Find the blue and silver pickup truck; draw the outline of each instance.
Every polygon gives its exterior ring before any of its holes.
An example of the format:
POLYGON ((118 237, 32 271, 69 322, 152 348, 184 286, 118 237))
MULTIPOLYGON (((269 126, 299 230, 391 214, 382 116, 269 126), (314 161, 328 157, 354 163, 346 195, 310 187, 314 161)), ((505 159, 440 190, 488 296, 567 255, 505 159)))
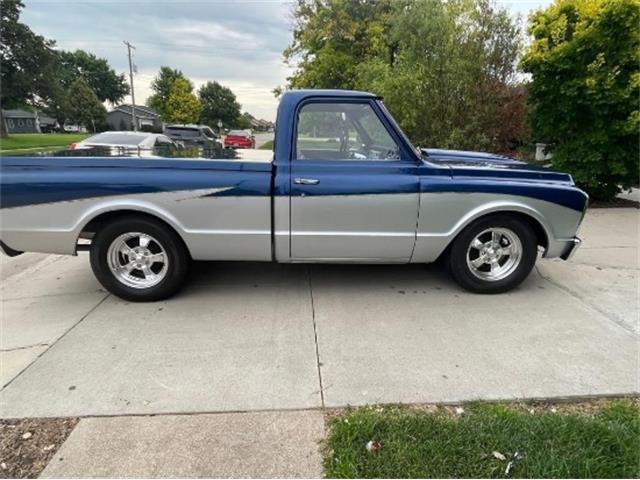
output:
POLYGON ((219 260, 281 262, 430 263, 442 258, 459 285, 475 293, 500 293, 514 288, 530 273, 540 248, 545 257, 569 258, 581 241, 575 236, 587 207, 588 196, 575 186, 570 175, 530 165, 506 157, 474 152, 414 148, 376 95, 355 91, 297 90, 285 92, 279 106, 273 150, 237 152, 234 158, 159 158, 26 156, 0 159, 1 245, 8 256, 27 251, 75 255, 81 246, 89 249, 91 266, 98 280, 113 294, 132 301, 156 301, 176 293, 185 281, 191 260, 219 260))

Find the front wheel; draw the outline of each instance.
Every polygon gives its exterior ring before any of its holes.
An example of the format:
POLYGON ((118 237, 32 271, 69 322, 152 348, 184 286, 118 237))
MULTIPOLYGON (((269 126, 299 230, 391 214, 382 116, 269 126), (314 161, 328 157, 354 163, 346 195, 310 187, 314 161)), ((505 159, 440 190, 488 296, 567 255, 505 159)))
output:
POLYGON ((462 231, 454 241, 449 255, 449 266, 452 276, 463 288, 476 293, 503 293, 516 287, 528 276, 535 263, 537 255, 537 241, 535 233, 527 223, 515 217, 504 215, 494 215, 476 221, 462 231))
POLYGON ((108 291, 126 300, 142 302, 162 300, 174 294, 181 288, 188 273, 189 257, 181 240, 175 232, 160 222, 144 217, 131 216, 116 220, 102 228, 93 239, 90 252, 90 262, 95 276, 108 291))

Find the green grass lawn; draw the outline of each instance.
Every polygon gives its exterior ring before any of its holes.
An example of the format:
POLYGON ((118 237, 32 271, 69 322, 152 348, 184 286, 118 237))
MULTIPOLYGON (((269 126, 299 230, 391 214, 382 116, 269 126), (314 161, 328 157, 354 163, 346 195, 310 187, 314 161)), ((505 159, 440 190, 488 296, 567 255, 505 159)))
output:
POLYGON ((88 134, 80 134, 72 133, 68 134, 54 133, 48 133, 46 134, 11 134, 6 138, 0 139, 0 150, 3 154, 24 152, 51 149, 63 148, 71 143, 79 141, 89 136, 88 134))
POLYGON ((269 140, 259 147, 259 149, 268 150, 273 150, 273 146, 274 142, 273 140, 269 140))
POLYGON ((450 408, 440 407, 431 411, 401 407, 370 407, 349 411, 330 420, 331 431, 325 450, 325 470, 327 478, 447 478, 451 477, 474 478, 640 478, 640 403, 631 399, 597 403, 596 409, 558 406, 555 412, 548 408, 521 406, 490 404, 466 405, 463 415, 455 415, 450 408), (516 450, 522 457, 508 474, 504 473, 516 450), (366 449, 368 441, 378 441, 381 447, 377 453, 366 449), (505 459, 495 458, 504 455, 505 459))

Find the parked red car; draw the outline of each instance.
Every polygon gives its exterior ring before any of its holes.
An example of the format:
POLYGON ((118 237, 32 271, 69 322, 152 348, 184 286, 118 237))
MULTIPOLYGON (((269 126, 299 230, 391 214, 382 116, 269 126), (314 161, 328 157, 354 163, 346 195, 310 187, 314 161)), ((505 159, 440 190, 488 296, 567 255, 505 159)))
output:
POLYGON ((255 148, 255 138, 250 130, 231 130, 225 138, 224 143, 224 148, 255 148))

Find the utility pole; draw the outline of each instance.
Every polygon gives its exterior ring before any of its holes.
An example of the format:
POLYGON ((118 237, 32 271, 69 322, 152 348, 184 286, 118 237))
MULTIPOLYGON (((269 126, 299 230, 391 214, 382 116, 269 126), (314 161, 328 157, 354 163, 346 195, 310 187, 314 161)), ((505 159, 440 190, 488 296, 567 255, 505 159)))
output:
POLYGON ((135 108, 135 99, 133 77, 133 70, 132 57, 131 50, 136 48, 127 41, 122 42, 127 46, 128 52, 128 56, 130 75, 130 83, 131 91, 132 107, 131 107, 133 131, 138 131, 138 125, 136 117, 135 108))

